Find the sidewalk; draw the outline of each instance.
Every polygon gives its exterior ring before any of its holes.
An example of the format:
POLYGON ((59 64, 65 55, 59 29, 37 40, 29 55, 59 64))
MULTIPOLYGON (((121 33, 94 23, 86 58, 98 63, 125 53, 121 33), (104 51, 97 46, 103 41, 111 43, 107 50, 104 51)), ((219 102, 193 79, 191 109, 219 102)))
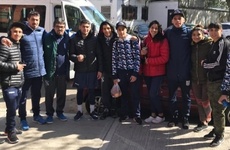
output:
MULTIPOLYGON (((226 127, 225 140, 218 148, 210 148, 209 146, 210 140, 204 140, 203 135, 207 134, 212 128, 210 125, 207 130, 197 133, 195 133, 191 130, 196 126, 192 123, 189 130, 183 130, 178 127, 170 128, 166 128, 167 122, 158 125, 152 124, 148 124, 138 125, 131 119, 121 124, 118 119, 108 118, 105 120, 92 121, 89 116, 84 110, 84 118, 76 122, 73 119, 76 112, 76 105, 75 96, 76 90, 72 89, 68 89, 65 113, 68 118, 68 122, 63 122, 55 118, 53 124, 40 125, 33 122, 32 119, 32 113, 30 112, 31 106, 30 99, 27 102, 28 121, 31 129, 18 136, 20 141, 16 144, 10 144, 6 142, 0 145, 0 149, 5 150, 42 150, 46 149, 53 150, 214 150, 212 149, 230 150, 229 141, 230 143, 230 127, 226 127)), ((0 131, 3 132, 5 128, 5 104, 1 97, 0 102, 0 131)), ((41 100, 41 115, 45 116, 44 97, 41 100)), ((19 119, 17 116, 17 125, 19 125, 19 119)), ((0 138, 6 138, 5 136, 1 136, 0 138)))

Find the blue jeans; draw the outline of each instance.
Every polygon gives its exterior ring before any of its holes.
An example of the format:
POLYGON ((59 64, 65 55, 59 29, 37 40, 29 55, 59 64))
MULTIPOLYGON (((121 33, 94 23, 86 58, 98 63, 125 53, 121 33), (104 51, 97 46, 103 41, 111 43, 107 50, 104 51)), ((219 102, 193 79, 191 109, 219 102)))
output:
POLYGON ((135 82, 130 82, 130 78, 132 73, 132 71, 122 70, 118 70, 117 75, 118 73, 118 77, 120 80, 119 85, 122 93, 121 98, 121 115, 123 116, 127 116, 129 112, 129 100, 127 99, 131 98, 132 108, 133 112, 131 113, 134 114, 134 117, 139 117, 140 115, 140 79, 138 76, 137 79, 135 82))
POLYGON ((2 91, 4 100, 6 104, 7 111, 6 116, 6 130, 4 130, 8 133, 9 133, 14 130, 14 129, 16 125, 15 119, 16 113, 17 108, 18 110, 19 103, 21 96, 21 88, 15 87, 10 87, 6 88, 3 88, 2 91))
POLYGON ((160 98, 160 88, 163 78, 163 76, 147 77, 146 75, 145 79, 148 90, 149 96, 150 96, 151 112, 156 114, 163 113, 163 111, 160 98))
POLYGON ((171 119, 174 119, 178 117, 178 108, 176 90, 177 92, 178 87, 180 87, 182 96, 182 117, 184 118, 188 118, 190 114, 191 99, 190 98, 190 83, 188 84, 185 83, 190 81, 180 81, 168 80, 169 95, 170 105, 171 119))
POLYGON ((19 105, 19 116, 21 120, 25 120, 26 118, 26 101, 28 92, 30 87, 31 87, 31 94, 32 106, 32 110, 34 114, 34 116, 38 116, 40 113, 40 103, 41 93, 42 81, 42 77, 37 77, 35 78, 29 78, 25 79, 24 86, 23 84, 22 90, 22 94, 19 105))

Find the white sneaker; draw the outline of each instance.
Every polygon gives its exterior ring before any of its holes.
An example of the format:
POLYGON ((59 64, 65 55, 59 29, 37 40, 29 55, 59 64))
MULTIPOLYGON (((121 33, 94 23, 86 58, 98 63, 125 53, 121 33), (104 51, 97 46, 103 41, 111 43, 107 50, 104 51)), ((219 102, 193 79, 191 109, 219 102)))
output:
POLYGON ((147 123, 151 123, 155 118, 151 116, 145 119, 146 124, 147 123))
POLYGON ((163 117, 163 118, 158 116, 152 120, 152 122, 158 124, 156 123, 160 123, 164 121, 165 119, 165 117, 163 117))

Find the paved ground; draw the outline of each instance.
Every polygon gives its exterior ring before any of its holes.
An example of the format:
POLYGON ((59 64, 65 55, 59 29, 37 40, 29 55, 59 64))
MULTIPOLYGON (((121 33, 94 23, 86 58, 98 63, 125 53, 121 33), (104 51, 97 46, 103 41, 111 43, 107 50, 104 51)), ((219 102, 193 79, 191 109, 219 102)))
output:
MULTIPOLYGON (((39 125, 33 122, 32 121, 32 113, 30 112, 31 106, 30 99, 27 104, 28 121, 31 127, 29 131, 26 131, 22 134, 18 136, 20 140, 18 144, 10 144, 6 142, 0 145, 0 150, 41 150, 45 149, 54 150, 116 150, 212 150, 217 148, 210 148, 209 146, 210 140, 204 140, 203 135, 207 134, 212 128, 210 125, 207 130, 195 134, 192 129, 196 125, 191 124, 191 130, 185 130, 179 128, 181 127, 167 128, 166 126, 167 122, 158 125, 150 124, 137 125, 134 121, 130 119, 122 124, 118 122, 118 119, 108 118, 105 120, 94 121, 89 119, 89 115, 85 111, 83 119, 77 122, 73 121, 76 110, 76 103, 75 98, 76 90, 72 89, 68 89, 67 96, 67 101, 65 111, 68 118, 68 122, 62 122, 56 118, 55 119, 53 124, 45 125, 39 125)), ((3 132, 5 127, 5 104, 1 97, 0 102, 0 131, 3 132)), ((225 141, 218 148, 221 150, 230 150, 230 127, 226 127, 225 141)), ((44 96, 41 101, 41 114, 45 117, 44 96)), ((17 123, 19 123, 19 119, 17 117, 17 123)), ((0 138, 6 138, 5 136, 1 136, 0 138)))

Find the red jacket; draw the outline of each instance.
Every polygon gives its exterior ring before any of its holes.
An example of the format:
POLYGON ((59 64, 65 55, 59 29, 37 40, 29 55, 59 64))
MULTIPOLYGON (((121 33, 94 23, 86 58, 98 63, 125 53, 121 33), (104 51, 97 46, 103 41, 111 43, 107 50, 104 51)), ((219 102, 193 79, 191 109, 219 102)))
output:
POLYGON ((169 49, 168 42, 166 38, 162 41, 153 41, 151 36, 152 35, 148 34, 144 41, 144 45, 146 45, 148 50, 147 57, 146 56, 147 65, 145 62, 143 65, 143 74, 146 76, 155 76, 164 75, 166 72, 166 63, 168 62, 169 56, 169 49))

